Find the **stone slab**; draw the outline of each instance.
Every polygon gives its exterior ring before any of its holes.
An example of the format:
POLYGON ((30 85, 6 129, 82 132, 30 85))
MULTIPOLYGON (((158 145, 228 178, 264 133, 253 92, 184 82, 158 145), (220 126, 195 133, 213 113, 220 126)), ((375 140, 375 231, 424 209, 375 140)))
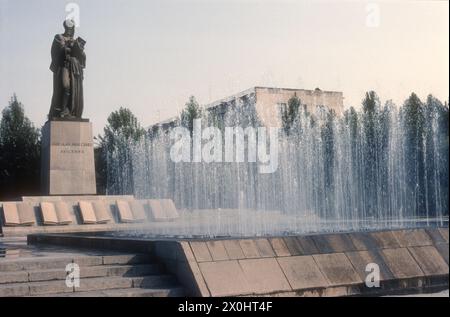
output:
POLYGON ((380 270, 380 281, 386 280, 390 280, 394 278, 393 274, 389 269, 380 255, 375 249, 371 251, 360 251, 346 252, 346 254, 351 263, 359 275, 364 282, 366 278, 370 271, 368 273, 366 270, 368 264, 373 263, 377 264, 380 270))
POLYGON ((246 258, 259 258, 260 256, 258 249, 254 240, 250 239, 243 239, 245 240, 240 240, 239 243, 244 254, 246 258))
POLYGON ((103 264, 106 265, 137 264, 143 264, 147 263, 151 260, 149 255, 141 254, 125 254, 123 255, 111 255, 103 256, 103 264))
MULTIPOLYGON (((132 281, 132 287, 149 288, 171 287, 176 285, 177 281, 175 277, 171 275, 147 275, 149 276, 145 276, 133 277, 129 279, 132 281)), ((125 278, 119 278, 122 279, 127 279, 125 278)))
POLYGON ((87 201, 80 201, 79 203, 79 207, 81 215, 82 220, 84 224, 93 224, 97 223, 97 220, 94 209, 91 202, 87 201))
POLYGON ((23 269, 22 265, 19 263, 15 261, 7 260, 4 260, 0 261, 0 272, 5 272, 18 271, 23 269))
POLYGON ((349 233, 348 235, 352 242, 355 247, 355 251, 359 251, 374 250, 378 248, 377 242, 369 233, 363 232, 352 232, 354 233, 349 233))
POLYGON ((427 276, 436 275, 444 275, 449 273, 449 269, 448 265, 445 261, 441 256, 434 246, 421 246, 417 247, 412 247, 408 248, 410 252, 422 270, 427 276))
POLYGON ((447 242, 441 234, 438 228, 426 228, 425 230, 429 236, 432 240, 434 244, 446 243, 447 242))
POLYGON ((17 203, 17 208, 20 220, 20 224, 28 226, 32 225, 36 222, 36 218, 35 209, 33 205, 29 203, 23 202, 19 203, 17 203))
POLYGON ((298 243, 300 246, 303 255, 309 255, 318 254, 320 253, 316 245, 312 236, 301 236, 296 238, 298 243))
POLYGON ((449 228, 440 228, 438 229, 440 233, 446 242, 449 243, 449 228))
POLYGON ((180 217, 178 212, 174 203, 171 199, 161 199, 160 202, 163 209, 167 219, 170 220, 175 220, 179 218, 180 217))
POLYGON ((190 242, 190 245, 195 257, 197 261, 197 262, 201 262, 212 261, 212 258, 208 248, 205 242, 190 242))
MULTIPOLYGON (((29 283, 30 293, 31 296, 38 295, 48 294, 61 293, 68 293, 73 292, 73 287, 68 287, 65 280, 57 280, 59 281, 55 281, 35 282, 29 283)), ((80 281, 80 286, 81 284, 81 279, 80 281)))
POLYGON ((324 275, 331 286, 349 285, 361 283, 363 282, 344 253, 335 253, 333 254, 325 254, 313 255, 313 257, 321 271, 324 275))
POLYGON ((429 236, 425 231, 424 229, 412 229, 410 230, 399 230, 393 231, 393 235, 395 236, 401 247, 422 246, 428 245, 432 245, 432 240, 429 236))
POLYGON ((275 253, 272 248, 268 240, 266 239, 255 239, 255 242, 257 246, 260 256, 260 257, 264 258, 267 257, 271 257, 269 258, 275 257, 275 253))
POLYGON ((213 261, 217 261, 228 260, 228 256, 226 250, 222 241, 207 241, 206 244, 210 252, 213 261))
POLYGON ((287 278, 290 285, 293 290, 309 289, 314 288, 324 288, 328 286, 327 281, 318 267, 312 256, 294 256, 290 257, 277 258, 277 260, 284 273, 287 278))
POLYGON ((435 245, 436 248, 442 257, 446 262, 448 265, 449 263, 449 244, 447 243, 440 243, 435 245))
POLYGON ((199 267, 209 290, 210 290, 211 296, 225 297, 223 296, 232 296, 237 294, 242 295, 247 295, 252 293, 252 289, 248 282, 244 273, 237 260, 229 260, 231 261, 207 262, 199 263, 199 267))
POLYGON ((112 217, 110 212, 109 207, 105 201, 102 200, 92 201, 92 207, 94 211, 96 219, 96 223, 102 224, 110 222, 112 217))
POLYGON ((137 200, 131 200, 133 201, 129 202, 130 208, 136 221, 145 221, 147 218, 144 205, 145 203, 145 201, 137 200))
POLYGON ((1 272, 0 270, 0 284, 13 283, 27 282, 28 280, 28 272, 23 271, 15 272, 1 272))
POLYGON ((290 254, 294 256, 299 255, 303 255, 304 253, 300 245, 295 237, 287 237, 283 239, 288 249, 290 254))
POLYGON ((29 274, 29 280, 32 282, 42 281, 61 280, 65 279, 67 275, 67 274, 64 267, 63 269, 44 270, 34 271, 30 271, 29 274))
POLYGON ((16 284, 8 284, 0 285, 0 297, 15 297, 28 296, 30 291, 28 284, 22 283, 18 283, 16 284))
POLYGON ((18 203, 12 202, 6 202, 2 205, 4 224, 7 226, 13 226, 20 225, 21 223, 18 211, 17 204, 18 203))
MULTIPOLYGON (((132 272, 132 268, 125 266, 106 266, 103 265, 99 266, 89 266, 80 268, 80 277, 83 278, 97 277, 116 276, 121 272, 126 271, 125 273, 132 272)), ((29 280, 33 282, 38 281, 65 280, 67 274, 65 269, 54 269, 50 270, 45 270, 29 271, 29 280)))
POLYGON ((46 225, 54 225, 58 224, 58 217, 55 208, 54 204, 50 202, 40 202, 40 207, 42 215, 43 223, 46 225))
POLYGON ((393 274, 395 278, 404 278, 421 277, 425 276, 419 266, 409 252, 407 248, 397 248, 393 249, 386 249, 380 250, 380 254, 381 254, 386 264, 390 270, 393 274))
POLYGON ((42 149, 41 168, 42 192, 46 195, 83 195, 96 194, 96 186, 93 143, 92 124, 88 122, 66 121, 47 121, 42 130, 42 149))
POLYGON ((313 241, 317 248, 320 253, 338 253, 348 251, 356 251, 356 250, 350 238, 345 234, 331 234, 327 235, 317 235, 312 237, 313 241))
POLYGON ((123 200, 118 200, 117 203, 117 207, 119 214, 120 221, 124 223, 132 223, 136 221, 129 205, 127 201, 123 200))
POLYGON ((289 256, 291 255, 283 239, 281 238, 271 238, 269 240, 276 255, 276 256, 280 257, 289 256))
POLYGON ((369 233, 371 237, 375 240, 377 248, 400 248, 399 242, 398 241, 394 235, 392 231, 382 231, 380 232, 375 232, 369 233))
POLYGON ((70 209, 67 203, 63 201, 58 201, 54 203, 55 204, 55 208, 58 218, 58 224, 68 225, 68 224, 72 223, 74 219, 72 218, 73 212, 71 213, 70 209))
POLYGON ((39 258, 31 258, 22 260, 15 262, 20 266, 22 270, 31 270, 52 269, 61 269, 59 268, 65 269, 66 265, 73 262, 71 257, 64 258, 66 257, 45 257, 41 259, 39 258))
POLYGON ((184 262, 190 262, 195 261, 195 257, 191 248, 189 242, 184 241, 180 241, 178 244, 176 259, 177 261, 184 262))
POLYGON ((291 288, 278 263, 275 258, 263 258, 259 259, 247 259, 238 261, 253 293, 256 294, 267 294, 290 291, 291 288))
POLYGON ((87 291, 107 289, 124 288, 129 288, 133 286, 133 282, 132 278, 112 277, 100 277, 96 278, 88 278, 80 280, 80 287, 75 288, 75 291, 81 292, 82 291, 87 291))
POLYGON ((150 217, 153 221, 158 222, 164 222, 168 221, 168 218, 161 204, 161 201, 156 199, 150 199, 149 198, 147 207, 148 206, 150 214, 150 217))
POLYGON ((246 257, 245 256, 241 248, 238 240, 224 240, 223 243, 229 258, 230 259, 243 259, 246 257))

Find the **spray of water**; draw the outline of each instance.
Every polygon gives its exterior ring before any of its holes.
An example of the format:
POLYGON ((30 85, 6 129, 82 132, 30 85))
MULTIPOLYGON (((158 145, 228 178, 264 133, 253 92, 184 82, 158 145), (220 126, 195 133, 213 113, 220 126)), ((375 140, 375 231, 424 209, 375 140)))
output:
MULTIPOLYGON (((448 223, 448 107, 430 96, 424 104, 413 94, 400 109, 389 102, 382 107, 374 93, 368 93, 360 111, 349 109, 340 117, 325 108, 312 114, 301 105, 291 122, 280 129, 278 141, 278 169, 273 173, 263 174, 258 171, 258 164, 251 162, 235 163, 173 162, 170 157, 170 149, 174 142, 170 137, 170 129, 153 130, 139 142, 118 141, 113 149, 107 149, 108 194, 132 193, 139 198, 172 198, 182 215, 176 224, 151 228, 153 233, 184 235, 229 236, 253 236, 414 227, 418 226, 443 225, 448 223)), ((253 97, 238 100, 203 113, 202 126, 215 126, 223 131, 225 127, 260 126, 253 97)))

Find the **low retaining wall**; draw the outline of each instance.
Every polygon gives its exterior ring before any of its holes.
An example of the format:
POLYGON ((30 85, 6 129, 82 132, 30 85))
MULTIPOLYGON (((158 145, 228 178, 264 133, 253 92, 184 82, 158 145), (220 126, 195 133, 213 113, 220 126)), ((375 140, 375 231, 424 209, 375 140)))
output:
POLYGON ((118 249, 134 246, 133 251, 150 252, 165 264, 168 271, 176 275, 188 294, 194 296, 339 296, 376 295, 409 292, 425 292, 448 288, 448 265, 449 253, 448 228, 428 228, 420 229, 311 235, 306 236, 242 239, 163 241, 151 241, 127 239, 114 240, 102 237, 77 237, 50 235, 32 235, 28 237, 29 243, 49 243, 118 249), (366 268, 369 263, 376 263, 380 270, 380 287, 367 288, 365 281, 368 274, 366 268))

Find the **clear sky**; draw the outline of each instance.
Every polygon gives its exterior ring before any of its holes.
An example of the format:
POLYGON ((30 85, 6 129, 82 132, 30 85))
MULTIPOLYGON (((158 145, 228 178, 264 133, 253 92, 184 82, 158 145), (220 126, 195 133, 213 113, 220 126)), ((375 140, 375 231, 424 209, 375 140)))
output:
POLYGON ((51 43, 55 34, 63 32, 62 23, 66 16, 66 4, 74 1, 80 8, 80 26, 76 34, 86 39, 87 67, 85 74, 85 117, 91 118, 95 133, 101 132, 110 112, 122 106, 129 107, 145 126, 178 114, 190 95, 195 95, 200 103, 204 104, 255 86, 269 86, 343 91, 346 106, 359 106, 365 91, 375 89, 383 100, 391 99, 400 104, 413 90, 423 99, 430 92, 442 100, 449 100, 449 5, 447 1, 337 1, 163 0, 82 0, 72 1, 50 0, 0 0, 0 110, 7 105, 12 94, 16 92, 31 120, 39 127, 45 122, 50 104, 52 89, 52 75, 49 69, 51 43))

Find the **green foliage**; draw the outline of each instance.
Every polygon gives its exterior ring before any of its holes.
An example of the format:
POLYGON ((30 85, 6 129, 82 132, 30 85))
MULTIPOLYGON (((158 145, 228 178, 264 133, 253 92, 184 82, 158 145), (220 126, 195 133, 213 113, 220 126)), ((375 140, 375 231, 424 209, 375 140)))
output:
POLYGON ((138 142, 145 134, 145 129, 142 128, 134 114, 127 108, 120 107, 119 111, 115 111, 110 114, 107 120, 107 124, 104 129, 104 136, 99 139, 107 143, 108 147, 114 147, 119 140, 128 142, 131 141, 138 142))
POLYGON ((364 166, 364 173, 366 181, 364 184, 364 189, 367 197, 370 197, 366 201, 364 208, 368 216, 374 216, 377 212, 373 207, 377 205, 378 197, 377 189, 378 187, 378 157, 379 149, 378 144, 379 132, 379 124, 380 102, 377 94, 373 91, 368 91, 362 103, 363 110, 362 117, 362 124, 364 136, 363 152, 364 166))
POLYGON ((95 151, 97 182, 97 189, 98 193, 103 194, 106 192, 106 188, 112 188, 110 194, 122 193, 131 194, 133 190, 132 186, 133 182, 132 167, 133 162, 130 157, 131 146, 144 139, 146 132, 140 125, 135 115, 129 109, 121 107, 118 111, 111 112, 107 120, 107 124, 104 129, 104 135, 96 137, 99 143, 95 151), (120 181, 113 186, 108 185, 108 181, 117 177, 119 175, 120 181), (114 177, 110 177, 109 173, 117 173, 114 177), (109 159, 114 156, 114 160, 109 159), (116 164, 114 167, 110 164, 116 164))
POLYGON ((3 110, 0 125, 0 198, 6 198, 13 199, 25 195, 39 194, 40 149, 40 135, 39 130, 35 128, 31 122, 25 115, 23 106, 18 100, 16 95, 14 94, 8 106, 3 110))
POLYGON ((324 203, 325 210, 321 213, 326 217, 331 217, 333 212, 336 208, 333 208, 334 196, 334 177, 335 155, 335 133, 334 129, 336 114, 332 109, 326 113, 326 118, 324 123, 321 129, 322 149, 323 153, 323 159, 324 179, 325 191, 323 194, 325 198, 325 205, 324 203))
POLYGON ((301 101, 297 96, 293 96, 288 100, 288 104, 286 109, 284 110, 283 111, 281 115, 283 128, 286 134, 289 135, 297 122, 298 115, 300 106, 301 106, 301 101))
POLYGON ((193 123, 194 119, 196 119, 201 118, 202 114, 202 112, 200 106, 196 100, 194 96, 190 96, 189 100, 185 105, 185 109, 182 111, 181 116, 181 125, 184 127, 188 128, 191 133, 193 132, 193 123))
POLYGON ((423 129, 424 135, 424 156, 426 169, 425 170, 425 195, 427 195, 426 204, 427 215, 435 216, 434 212, 438 204, 441 200, 444 210, 448 210, 449 176, 449 170, 448 166, 449 152, 448 117, 448 105, 442 103, 432 95, 428 95, 423 111, 424 117, 424 125, 423 129), (435 189, 436 185, 440 189, 439 194, 435 194, 435 189))

